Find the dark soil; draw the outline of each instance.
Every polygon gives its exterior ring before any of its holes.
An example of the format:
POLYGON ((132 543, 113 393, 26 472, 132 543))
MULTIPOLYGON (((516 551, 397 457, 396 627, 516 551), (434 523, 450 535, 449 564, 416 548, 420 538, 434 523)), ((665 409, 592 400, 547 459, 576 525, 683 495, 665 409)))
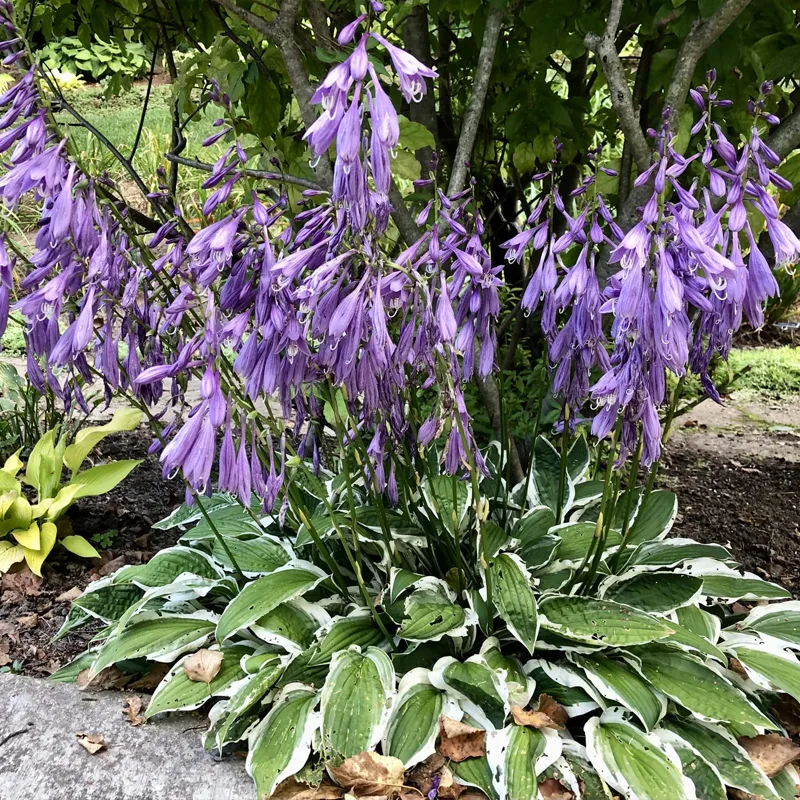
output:
POLYGON ((678 493, 679 511, 672 535, 725 544, 746 570, 783 585, 800 598, 800 463, 782 458, 747 457, 705 450, 701 453, 692 448, 671 446, 662 468, 660 484, 678 493))
POLYGON ((147 431, 141 430, 117 434, 100 443, 91 455, 94 463, 131 458, 146 459, 115 490, 101 497, 80 499, 69 511, 68 517, 74 532, 90 540, 97 535, 109 534, 108 542, 91 541, 102 554, 102 559, 79 559, 57 545, 44 565, 42 582, 29 573, 11 573, 3 577, 0 587, 0 663, 10 658, 7 666, 29 675, 45 676, 67 663, 84 650, 93 633, 87 628, 73 633, 52 645, 49 640, 59 629, 70 607, 70 599, 57 599, 74 588, 82 590, 92 581, 124 565, 146 562, 156 551, 175 543, 178 532, 154 530, 150 527, 183 501, 184 495, 181 481, 163 481, 157 456, 147 456, 147 450, 152 440, 147 431))

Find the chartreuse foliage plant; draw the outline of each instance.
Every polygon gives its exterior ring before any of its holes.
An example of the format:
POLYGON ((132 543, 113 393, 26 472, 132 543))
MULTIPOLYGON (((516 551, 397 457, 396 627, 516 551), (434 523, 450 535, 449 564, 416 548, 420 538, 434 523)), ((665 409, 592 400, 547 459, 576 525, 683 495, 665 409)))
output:
MULTIPOLYGON (((790 766, 771 779, 750 759, 739 738, 783 730, 771 708, 781 692, 800 699, 799 608, 785 589, 740 570, 723 546, 667 537, 677 512, 677 497, 669 491, 633 492, 628 516, 619 512, 606 527, 600 512, 604 483, 587 479, 591 456, 585 439, 578 436, 563 458, 544 437, 537 440, 530 483, 509 487, 499 446, 486 461, 490 474, 475 485, 436 471, 434 451, 422 460, 431 470, 407 469, 415 487, 407 507, 380 510, 371 503, 363 477, 348 484, 341 471, 311 473, 298 464, 289 478, 306 511, 297 518, 290 509, 283 525, 218 493, 179 509, 156 527, 182 529, 179 541, 142 566, 128 566, 90 586, 75 602, 63 632, 99 619, 104 626, 90 650, 52 677, 67 682, 87 667, 94 675, 113 665, 146 673, 155 661, 171 665, 145 712, 150 719, 171 711, 209 708, 210 727, 203 737, 208 750, 248 749, 247 768, 262 799, 290 776, 313 783, 322 780, 322 767, 347 771, 348 759, 367 752, 394 759, 401 777, 436 752, 442 716, 485 731, 485 754, 448 764, 456 781, 496 798, 537 798, 537 783, 553 777, 577 798, 601 800, 613 791, 638 800, 724 798, 730 786, 773 800, 793 796, 794 770, 790 766), (566 711, 563 728, 520 725, 520 710, 535 707, 546 694, 566 711), (207 682, 190 678, 184 667, 197 652, 218 652, 219 669, 207 682), (353 535, 360 542, 355 571, 348 568, 343 543, 353 535), (584 557, 601 530, 606 533, 593 570, 584 557), (733 612, 732 603, 761 603, 749 613, 733 612)), ((381 794, 400 791, 384 774, 381 794)))
POLYGON ((81 469, 92 448, 110 434, 135 428, 141 420, 141 412, 135 409, 121 409, 108 424, 81 429, 70 444, 55 428, 44 434, 34 446, 26 464, 20 460, 19 451, 8 458, 0 471, 0 538, 0 573, 7 572, 14 564, 24 561, 35 574, 41 576, 42 565, 57 543, 73 554, 87 558, 100 556, 93 545, 82 536, 75 534, 59 535, 59 520, 77 499, 104 494, 112 490, 139 464, 140 460, 121 460, 81 469), (69 479, 62 481, 64 467, 69 473, 69 479), (33 503, 28 499, 33 494, 33 503))

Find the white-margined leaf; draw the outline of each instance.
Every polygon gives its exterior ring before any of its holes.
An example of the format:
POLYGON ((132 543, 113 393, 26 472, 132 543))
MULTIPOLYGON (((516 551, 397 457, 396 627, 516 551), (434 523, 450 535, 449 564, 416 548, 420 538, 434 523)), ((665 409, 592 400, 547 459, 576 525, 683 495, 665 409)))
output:
POLYGON ((800 600, 754 607, 745 619, 737 624, 736 628, 758 632, 762 637, 766 637, 800 650, 800 600))
POLYGON ((625 564, 625 569, 630 569, 634 567, 648 567, 654 569, 665 567, 674 567, 686 561, 702 558, 709 558, 725 562, 730 559, 730 555, 723 545, 700 543, 690 539, 675 538, 662 541, 645 542, 634 548, 625 564))
POLYGON ((703 628, 703 633, 695 633, 695 627, 686 627, 674 621, 673 617, 681 618, 687 617, 696 624, 698 619, 692 619, 692 615, 683 615, 679 612, 695 607, 687 606, 668 616, 669 622, 674 631, 668 640, 670 645, 688 652, 696 652, 723 663, 727 662, 726 655, 710 640, 718 638, 708 636, 703 628))
POLYGON ((89 585, 84 593, 74 600, 74 605, 82 609, 90 615, 107 623, 116 622, 121 618, 125 611, 142 598, 144 591, 136 584, 116 584, 107 579, 102 579, 89 585))
POLYGON ((764 688, 771 686, 790 695, 800 702, 800 663, 795 655, 789 651, 773 647, 767 647, 762 643, 755 641, 752 646, 733 646, 733 652, 753 680, 764 688))
POLYGON ((638 717, 648 731, 653 729, 666 712, 667 705, 664 696, 654 691, 651 685, 626 664, 602 655, 586 656, 571 654, 570 659, 583 670, 587 678, 601 695, 609 700, 622 705, 638 717))
POLYGON ((389 603, 395 603, 409 589, 417 584, 424 576, 406 569, 402 569, 397 567, 392 567, 390 572, 389 583, 389 603))
POLYGON ((539 626, 536 602, 528 573, 525 565, 519 557, 508 553, 503 553, 496 557, 490 567, 493 590, 493 601, 500 616, 506 624, 510 633, 532 654, 536 640, 539 626))
MULTIPOLYGON (((424 480, 421 485, 421 491, 429 508, 438 515, 441 521, 451 533, 459 529, 466 515, 472 501, 472 491, 470 483, 449 475, 441 475, 424 480)), ((425 509, 421 509, 421 513, 426 513, 425 509)))
POLYGON ((666 613, 695 602, 699 599, 704 584, 701 578, 670 572, 654 572, 633 570, 618 576, 610 576, 600 584, 599 593, 602 598, 629 605, 649 613, 666 613))
POLYGON ((450 768, 459 783, 478 788, 492 800, 500 800, 496 791, 494 784, 492 771, 487 756, 485 755, 480 757, 470 757, 459 763, 451 762, 450 768))
POLYGON ((508 689, 510 704, 526 707, 532 696, 536 685, 535 680, 526 675, 522 664, 516 657, 507 655, 501 652, 499 641, 494 637, 489 637, 484 641, 479 654, 483 657, 490 668, 498 673, 502 670, 505 674, 504 680, 508 689))
POLYGON ((769 779, 753 761, 732 735, 721 726, 693 720, 671 717, 662 722, 662 726, 675 734, 695 750, 718 771, 726 785, 757 796, 762 796, 767 800, 779 800, 769 779))
POLYGON ((309 562, 296 561, 283 567, 246 585, 227 607, 220 618, 216 634, 217 639, 220 643, 237 632, 257 621, 281 604, 301 596, 315 587, 327 577, 320 569, 309 562))
POLYGON ((246 763, 247 772, 254 780, 259 798, 269 797, 280 782, 303 767, 309 756, 314 731, 319 725, 319 714, 313 710, 317 702, 317 692, 298 684, 292 684, 284 688, 268 714, 249 734, 249 751, 246 763))
MULTIPOLYGON (((539 436, 534 443, 533 462, 533 484, 535 488, 537 499, 537 503, 549 507, 558 517, 558 501, 561 466, 561 456, 545 436, 539 436)), ((562 509, 565 511, 571 507, 575 493, 575 488, 572 480, 567 473, 564 484, 562 509)))
POLYGON ((300 597, 280 605, 250 625, 250 630, 263 642, 281 647, 290 653, 300 653, 311 645, 318 631, 331 622, 330 616, 320 605, 309 603, 300 597))
POLYGON ((585 724, 586 746, 591 763, 606 783, 626 797, 642 800, 696 800, 694 785, 682 774, 680 760, 672 747, 661 742, 657 737, 643 733, 633 725, 623 720, 617 709, 609 709, 600 717, 593 717, 585 724))
POLYGON ((580 717, 601 707, 602 698, 584 673, 565 663, 557 663, 541 659, 532 659, 524 665, 525 672, 535 680, 535 691, 539 694, 543 693, 552 697, 564 707, 569 717, 580 717))
POLYGON ((642 500, 632 525, 628 541, 632 545, 636 545, 646 542, 665 539, 671 529, 677 515, 678 507, 677 496, 673 492, 665 490, 655 490, 647 498, 642 500))
POLYGON ((715 645, 719 640, 721 625, 721 620, 715 615, 696 606, 686 606, 676 610, 675 617, 678 623, 683 627, 704 638, 710 643, 715 645))
POLYGON ((466 636, 469 628, 477 625, 477 615, 470 609, 466 609, 453 601, 454 595, 443 581, 427 578, 424 586, 420 584, 406 599, 404 603, 405 610, 402 624, 397 632, 398 636, 409 641, 439 641, 443 636, 460 637, 466 636))
POLYGON ((733 684, 692 655, 670 648, 654 646, 635 650, 639 671, 654 688, 704 720, 748 724, 774 729, 774 724, 755 707, 733 684))
POLYGON ((460 701, 462 708, 474 718, 480 726, 490 730, 501 729, 509 712, 508 689, 497 673, 491 669, 481 656, 473 656, 461 663, 449 656, 437 661, 429 677, 432 684, 438 688, 447 692, 460 701))
POLYGON ((184 663, 192 654, 185 655, 171 668, 156 688, 145 713, 146 718, 168 711, 183 710, 193 710, 200 707, 212 696, 225 696, 235 682, 246 676, 240 664, 242 657, 252 652, 252 648, 238 645, 222 649, 223 656, 218 673, 208 684, 202 681, 193 681, 185 674, 184 663))
MULTIPOLYGON (((558 562, 582 562, 590 547, 595 536, 597 525, 593 522, 570 522, 561 525, 555 526, 550 530, 550 534, 557 536, 562 540, 557 551, 558 562)), ((621 533, 612 528, 608 533, 605 546, 607 553, 612 548, 616 548, 621 541, 621 533)))
POLYGON ((658 735, 661 740, 672 745, 681 762, 682 773, 694 784, 697 800, 727 800, 728 796, 724 782, 716 769, 708 762, 693 748, 670 731, 658 730, 658 735))
POLYGON ((574 440, 568 451, 567 458, 567 471, 569 476, 573 482, 577 486, 584 476, 591 462, 591 455, 588 443, 585 436, 577 435, 574 440))
POLYGON ((572 508, 580 508, 600 500, 603 493, 604 482, 599 480, 592 480, 576 483, 575 486, 575 495, 572 508))
POLYGON ((765 581, 752 573, 744 572, 743 574, 713 559, 702 558, 686 562, 679 571, 703 578, 703 596, 731 603, 739 600, 786 599, 791 597, 791 593, 779 585, 765 581))
POLYGON ((543 627, 569 639, 612 647, 641 644, 668 637, 674 630, 664 621, 634 608, 609 601, 595 599, 588 597, 563 595, 547 598, 540 603, 539 610, 540 623, 543 627))
POLYGON ((198 549, 179 545, 161 550, 134 576, 133 583, 146 589, 172 584, 179 575, 189 573, 203 578, 218 579, 225 577, 225 572, 210 556, 198 549))
POLYGON ((514 725, 510 725, 503 729, 489 732, 486 739, 486 752, 488 763, 494 777, 494 787, 499 800, 535 800, 538 796, 537 787, 538 783, 537 776, 554 763, 561 755, 561 740, 556 731, 549 729, 536 729, 514 725))
POLYGON ((383 735, 386 720, 393 701, 395 689, 395 676, 392 662, 384 651, 373 647, 362 653, 356 645, 348 649, 337 652, 331 661, 330 670, 321 694, 322 736, 322 745, 324 753, 345 758, 373 749, 383 735))
POLYGON ((228 554, 220 541, 215 538, 212 544, 212 554, 216 560, 230 570, 234 569, 233 560, 247 577, 267 574, 286 564, 295 557, 292 550, 285 542, 262 533, 257 537, 244 539, 225 536, 225 543, 233 559, 228 554))
POLYGON ((224 493, 217 492, 208 497, 199 497, 190 505, 182 504, 165 518, 153 524, 153 528, 161 530, 168 530, 175 527, 184 528, 204 518, 203 511, 211 515, 223 508, 238 507, 236 500, 231 496, 224 493))

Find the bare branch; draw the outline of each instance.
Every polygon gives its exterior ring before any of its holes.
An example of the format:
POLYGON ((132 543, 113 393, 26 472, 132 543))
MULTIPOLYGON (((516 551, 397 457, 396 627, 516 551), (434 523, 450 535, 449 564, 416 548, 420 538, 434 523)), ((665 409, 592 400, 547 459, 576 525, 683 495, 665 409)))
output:
POLYGON ((727 29, 745 8, 750 4, 751 0, 727 0, 710 18, 697 20, 681 46, 671 80, 665 96, 664 109, 670 108, 675 119, 679 121, 698 61, 708 49, 727 29))
POLYGON ((396 225, 400 234, 408 247, 414 243, 420 238, 420 231, 399 190, 393 179, 389 191, 389 200, 392 207, 392 218, 396 225))
POLYGON ((497 45, 501 31, 503 14, 503 9, 493 6, 488 15, 473 81, 473 88, 462 123, 461 130, 448 189, 448 194, 452 195, 460 191, 466 182, 468 171, 467 163, 471 155, 486 97, 497 45))
POLYGON ((596 54, 610 90, 611 99, 618 116, 627 146, 640 171, 645 169, 651 164, 652 152, 642 130, 623 66, 616 48, 616 36, 624 0, 612 0, 611 9, 605 31, 602 36, 591 33, 584 38, 585 47, 596 54))
MULTIPOLYGON (((321 188, 319 184, 313 181, 300 177, 277 172, 272 172, 250 169, 246 169, 242 171, 246 176, 256 178, 278 182, 282 182, 299 186, 307 189, 318 190, 321 188)), ((165 157, 168 161, 184 165, 201 171, 212 172, 214 168, 213 165, 194 159, 171 154, 167 153, 165 157)))
POLYGON ((324 48, 340 51, 341 47, 332 36, 330 26, 328 22, 328 12, 324 5, 318 0, 308 0, 307 5, 308 15, 316 42, 317 46, 324 48))
POLYGON ((780 125, 772 131, 769 137, 765 140, 769 147, 776 152, 778 156, 782 159, 789 155, 793 150, 800 146, 800 104, 798 104, 790 115, 784 119, 780 125))

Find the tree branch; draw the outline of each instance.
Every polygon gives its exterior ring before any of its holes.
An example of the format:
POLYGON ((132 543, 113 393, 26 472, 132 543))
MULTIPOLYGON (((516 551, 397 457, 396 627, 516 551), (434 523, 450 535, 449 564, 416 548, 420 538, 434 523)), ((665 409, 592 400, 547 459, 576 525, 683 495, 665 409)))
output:
POLYGON ((784 119, 778 127, 774 129, 767 139, 765 140, 769 147, 776 152, 778 156, 782 159, 789 155, 793 150, 800 146, 800 103, 798 103, 790 115, 784 119))
POLYGON ((596 54, 610 90, 611 100, 619 119, 626 143, 639 170, 643 171, 651 164, 652 152, 642 131, 624 69, 616 48, 616 37, 624 0, 612 0, 611 9, 603 36, 591 33, 587 34, 584 40, 585 47, 596 54))
POLYGON ((471 156, 484 106, 496 50, 502 26, 503 9, 493 6, 488 15, 473 81, 473 89, 463 119, 447 194, 452 195, 460 191, 466 183, 468 172, 467 164, 471 156))

